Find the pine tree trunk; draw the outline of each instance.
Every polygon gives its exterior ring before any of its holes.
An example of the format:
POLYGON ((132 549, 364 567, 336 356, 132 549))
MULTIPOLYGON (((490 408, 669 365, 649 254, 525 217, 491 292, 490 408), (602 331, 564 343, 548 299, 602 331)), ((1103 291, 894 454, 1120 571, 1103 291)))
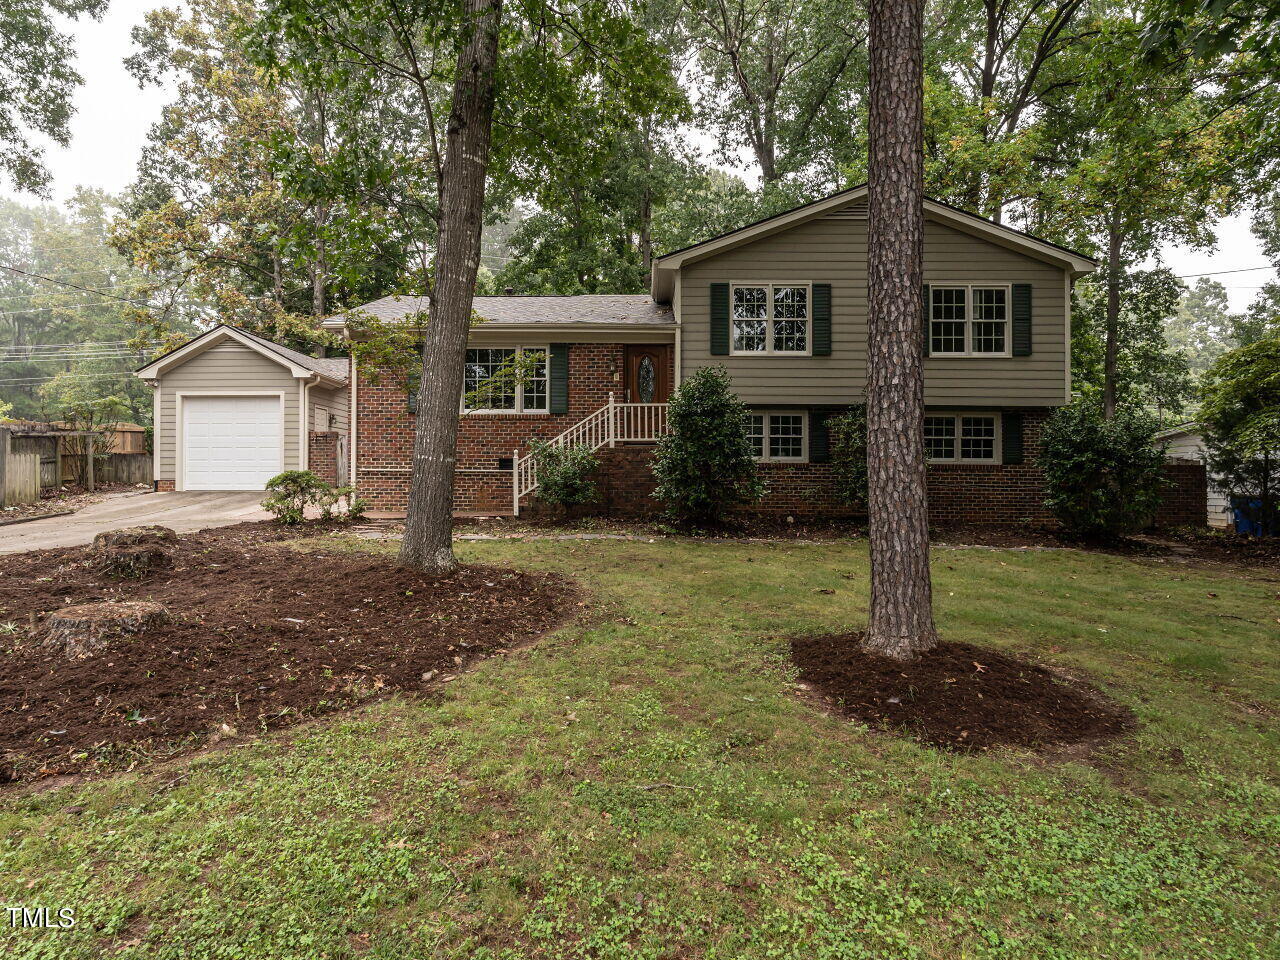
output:
POLYGON ((926 464, 923 446, 922 294, 923 226, 923 177, 922 0, 870 0, 869 229, 868 254, 869 314, 868 349, 868 507, 870 523, 871 591, 869 626, 864 646, 869 651, 908 661, 938 643, 932 612, 929 558, 926 464))
POLYGON ((1113 217, 1109 224, 1107 273, 1106 277, 1107 291, 1106 320, 1103 375, 1103 416, 1109 421, 1115 414, 1117 403, 1117 382, 1121 263, 1121 236, 1118 221, 1113 217))
POLYGON ((474 31, 460 51, 446 136, 446 149, 440 176, 440 234, 435 266, 435 281, 423 349, 423 374, 418 392, 413 466, 405 533, 399 556, 401 563, 432 573, 445 574, 457 568, 451 541, 454 470, 463 370, 481 247, 481 231, 496 90, 502 0, 466 0, 474 31))

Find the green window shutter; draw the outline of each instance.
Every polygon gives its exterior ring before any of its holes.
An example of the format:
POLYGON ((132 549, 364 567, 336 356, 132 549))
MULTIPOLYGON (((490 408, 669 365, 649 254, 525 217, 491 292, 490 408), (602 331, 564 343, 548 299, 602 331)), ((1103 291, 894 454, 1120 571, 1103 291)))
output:
POLYGON ((554 414, 566 414, 569 410, 569 344, 554 343, 549 346, 549 413, 554 414))
POLYGON ((809 461, 813 463, 826 463, 830 461, 830 448, 828 422, 830 411, 812 407, 809 412, 809 461))
POLYGON ((812 291, 813 324, 812 337, 812 352, 814 356, 831 356, 831 284, 813 284, 812 291))
POLYGON ((1012 356, 1032 356, 1032 284, 1013 284, 1012 289, 1012 356))
POLYGON ((1002 462, 1007 465, 1020 465, 1024 463, 1023 420, 1023 414, 1019 412, 1006 412, 1002 413, 1002 431, 1001 435, 1002 455, 1002 462))
POLYGON ((718 356, 727 356, 730 352, 729 314, 729 283, 711 283, 710 288, 710 354, 718 356))
POLYGON ((923 285, 922 308, 922 325, 923 347, 923 356, 927 357, 930 356, 930 334, 931 300, 930 287, 927 283, 923 285))
POLYGON ((410 414, 416 415, 418 396, 422 374, 422 366, 419 362, 407 375, 406 387, 407 393, 407 409, 410 414))

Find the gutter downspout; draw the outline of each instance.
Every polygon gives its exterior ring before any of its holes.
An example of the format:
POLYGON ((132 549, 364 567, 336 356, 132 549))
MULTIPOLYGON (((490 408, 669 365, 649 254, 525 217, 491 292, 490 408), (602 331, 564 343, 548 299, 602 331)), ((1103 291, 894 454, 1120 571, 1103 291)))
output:
POLYGON ((354 488, 357 484, 357 365, 354 355, 349 358, 350 410, 349 426, 348 473, 347 484, 354 488))
POLYGON ((309 464, 309 391, 319 381, 319 374, 312 374, 307 380, 299 379, 300 391, 299 422, 299 470, 308 470, 309 464))

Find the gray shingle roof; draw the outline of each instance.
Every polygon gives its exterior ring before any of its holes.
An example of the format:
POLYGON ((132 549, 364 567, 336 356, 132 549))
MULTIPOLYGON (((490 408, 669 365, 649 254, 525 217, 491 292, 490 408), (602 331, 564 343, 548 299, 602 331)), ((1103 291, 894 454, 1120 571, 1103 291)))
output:
MULTIPOLYGON (((599 295, 545 296, 479 296, 474 298, 474 311, 489 323, 504 324, 546 323, 551 324, 675 324, 670 306, 658 304, 648 294, 626 295, 599 295)), ((385 321, 394 321, 427 310, 428 302, 425 297, 389 296, 360 307, 353 311, 366 313, 385 321)), ((340 315, 329 320, 344 320, 340 315)))
POLYGON ((348 366, 349 362, 347 358, 320 358, 312 357, 249 332, 238 327, 233 327, 236 331, 268 350, 277 354, 300 366, 335 380, 346 382, 348 378, 348 366))

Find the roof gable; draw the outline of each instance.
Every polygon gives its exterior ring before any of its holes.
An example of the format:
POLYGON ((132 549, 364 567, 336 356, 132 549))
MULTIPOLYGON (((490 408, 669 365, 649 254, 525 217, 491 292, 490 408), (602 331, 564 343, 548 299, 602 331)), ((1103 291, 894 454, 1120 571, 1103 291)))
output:
MULTIPOLYGON (((656 258, 652 275, 651 287, 654 299, 659 302, 670 302, 674 290, 675 278, 681 267, 791 229, 821 217, 846 220, 866 220, 868 188, 864 183, 656 258)), ((924 209, 926 218, 941 222, 979 238, 996 243, 1067 270, 1073 277, 1092 271, 1097 263, 1087 256, 933 199, 925 198, 924 209)))
POLYGON ((303 378, 318 376, 340 385, 347 381, 347 361, 343 359, 331 359, 311 357, 228 324, 220 324, 159 357, 135 371, 135 376, 144 379, 154 379, 221 343, 233 341, 261 356, 288 369, 293 376, 303 378))

